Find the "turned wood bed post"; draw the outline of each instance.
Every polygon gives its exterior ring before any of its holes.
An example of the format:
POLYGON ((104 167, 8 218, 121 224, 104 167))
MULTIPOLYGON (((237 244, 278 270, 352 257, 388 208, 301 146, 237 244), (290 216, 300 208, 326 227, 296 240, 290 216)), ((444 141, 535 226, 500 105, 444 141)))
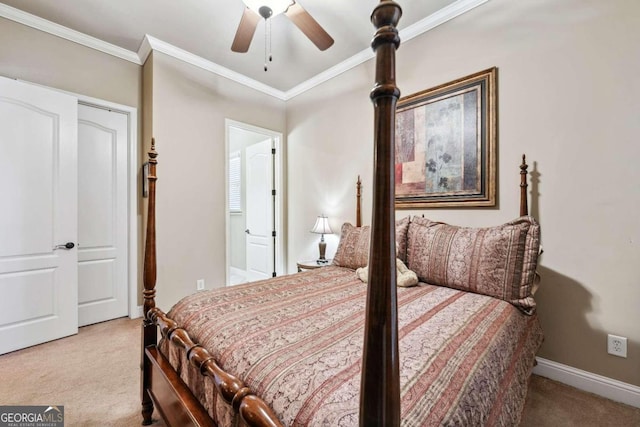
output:
POLYGON ((361 217, 361 182, 360 175, 358 175, 358 177, 356 185, 356 227, 361 227, 361 222, 362 224, 361 217))
POLYGON ((142 360, 141 364, 142 372, 141 384, 143 425, 148 425, 152 423, 153 403, 148 392, 150 375, 149 371, 150 367, 149 362, 145 357, 145 347, 157 344, 157 327, 149 316, 150 311, 155 308, 156 262, 156 241, 155 218, 155 204, 157 152, 155 150, 155 141, 153 138, 149 153, 148 198, 147 225, 143 275, 144 288, 143 293, 143 311, 142 346, 142 360))
POLYGON ((520 216, 524 216, 528 215, 527 186, 528 188, 527 179, 527 172, 528 166, 526 163, 526 157, 524 153, 522 156, 522 162, 520 166, 521 181, 520 186, 520 216))
POLYGON ((402 11, 398 4, 389 0, 382 0, 372 12, 371 21, 377 30, 371 45, 376 54, 376 81, 370 95, 374 105, 374 154, 373 213, 371 229, 371 240, 361 386, 359 422, 361 426, 400 426, 400 400, 396 278, 395 225, 395 111, 400 92, 395 83, 395 52, 400 43, 397 27, 402 11))

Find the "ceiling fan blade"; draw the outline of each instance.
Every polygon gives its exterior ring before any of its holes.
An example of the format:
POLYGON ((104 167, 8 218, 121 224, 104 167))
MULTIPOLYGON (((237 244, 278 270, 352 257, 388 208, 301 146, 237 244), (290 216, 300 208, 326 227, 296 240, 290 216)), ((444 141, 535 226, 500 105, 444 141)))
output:
POLYGON ((231 47, 231 51, 243 53, 247 52, 255 32, 257 26, 261 18, 260 16, 248 8, 245 8, 231 47))
POLYGON ((333 45, 334 41, 332 38, 318 23, 304 8, 297 3, 293 3, 284 14, 317 46, 322 52, 333 45))

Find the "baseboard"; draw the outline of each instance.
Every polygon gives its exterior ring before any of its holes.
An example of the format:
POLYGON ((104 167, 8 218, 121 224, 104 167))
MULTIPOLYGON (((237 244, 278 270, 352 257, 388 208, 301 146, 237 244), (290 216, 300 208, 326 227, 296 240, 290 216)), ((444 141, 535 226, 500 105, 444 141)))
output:
POLYGON ((537 357, 537 366, 534 366, 533 373, 540 376, 548 378, 597 395, 635 407, 640 408, 640 387, 575 368, 543 358, 537 357))
POLYGON ((129 317, 130 319, 134 319, 138 318, 143 317, 143 306, 139 305, 141 306, 137 306, 137 310, 131 313, 130 313, 129 317))

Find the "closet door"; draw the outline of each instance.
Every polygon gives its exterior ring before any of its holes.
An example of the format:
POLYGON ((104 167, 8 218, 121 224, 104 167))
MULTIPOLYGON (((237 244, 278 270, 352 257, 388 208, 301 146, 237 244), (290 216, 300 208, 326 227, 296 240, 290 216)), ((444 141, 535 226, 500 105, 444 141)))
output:
POLYGON ((0 215, 0 323, 0 354, 77 333, 77 98, 62 93, 0 77, 0 215))
POLYGON ((128 227, 127 223, 128 177, 127 173, 128 157, 128 118, 126 114, 80 104, 78 108, 78 295, 79 327, 128 315, 128 227))

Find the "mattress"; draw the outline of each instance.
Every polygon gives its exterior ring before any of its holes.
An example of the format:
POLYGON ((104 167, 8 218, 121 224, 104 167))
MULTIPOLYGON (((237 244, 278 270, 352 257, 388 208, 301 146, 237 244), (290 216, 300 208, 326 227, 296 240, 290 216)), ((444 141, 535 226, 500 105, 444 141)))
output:
MULTIPOLYGON (((285 426, 357 426, 358 420, 366 287, 351 269, 329 266, 322 268, 254 283, 192 294, 178 302, 168 314, 190 333, 193 339, 208 349, 222 369, 240 378, 260 397, 268 403, 285 426)), ((401 396, 401 417, 403 426, 514 426, 519 424, 535 354, 542 341, 542 332, 536 315, 526 315, 507 302, 487 296, 421 283, 416 287, 398 288, 399 352, 401 396)), ((162 352, 219 426, 230 426, 236 423, 232 410, 217 394, 211 380, 201 376, 197 369, 189 365, 183 351, 164 341, 159 345, 162 352)))

